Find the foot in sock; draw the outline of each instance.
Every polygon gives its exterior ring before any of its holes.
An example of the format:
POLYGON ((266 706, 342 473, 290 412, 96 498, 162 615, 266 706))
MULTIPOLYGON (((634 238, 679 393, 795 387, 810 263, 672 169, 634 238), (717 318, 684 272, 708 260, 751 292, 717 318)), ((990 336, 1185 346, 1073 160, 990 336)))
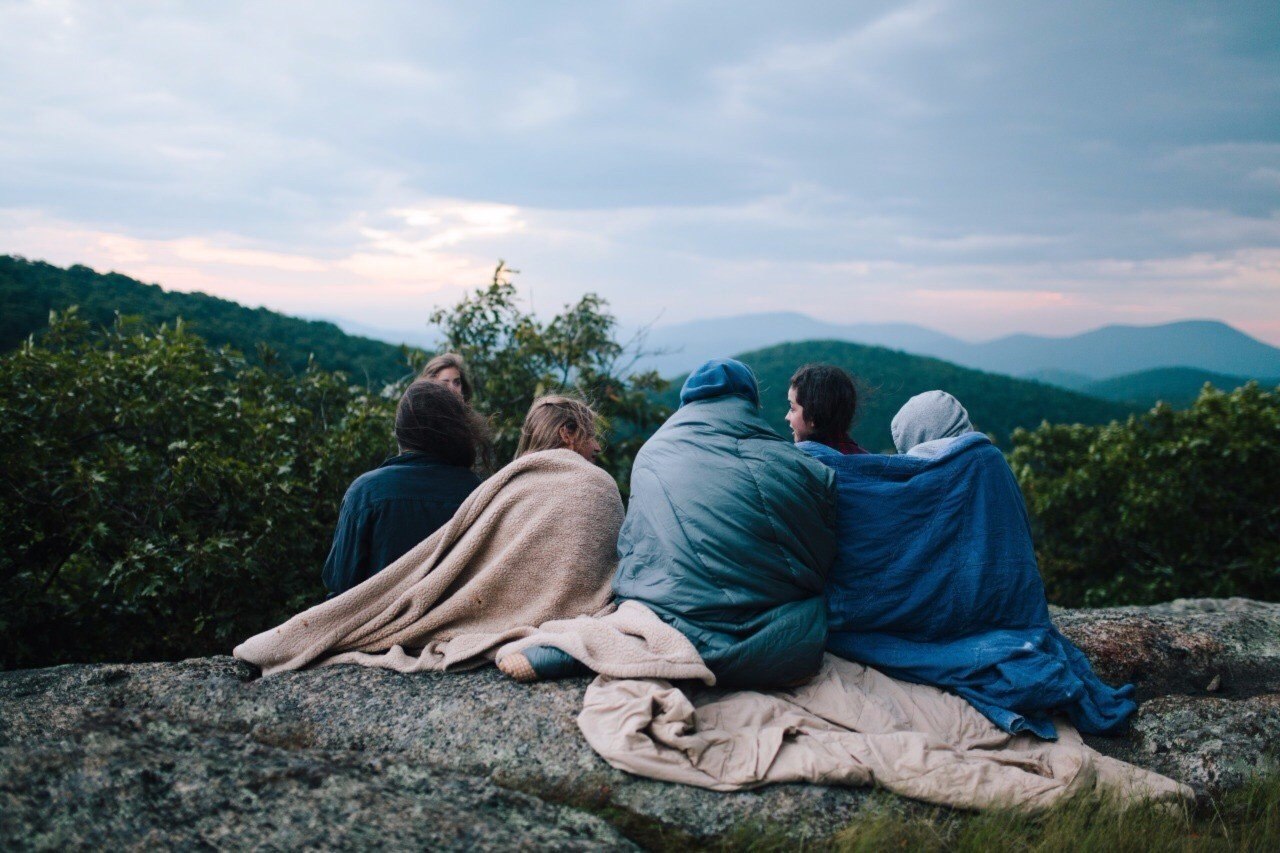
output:
POLYGON ((535 646, 526 649, 522 652, 506 656, 498 665, 503 672, 518 681, 525 682, 540 680, 550 680, 590 674, 591 670, 570 655, 557 648, 544 646, 535 646))

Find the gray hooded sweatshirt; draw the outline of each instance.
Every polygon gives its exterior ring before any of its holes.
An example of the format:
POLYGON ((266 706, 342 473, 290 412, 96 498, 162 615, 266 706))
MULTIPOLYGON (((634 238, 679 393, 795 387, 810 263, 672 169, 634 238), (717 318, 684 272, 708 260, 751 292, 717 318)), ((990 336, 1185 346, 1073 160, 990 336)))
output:
POLYGON ((914 396, 900 409, 891 422, 891 434, 898 453, 922 456, 935 456, 955 438, 974 431, 967 412, 956 398, 942 390, 932 390, 914 396))

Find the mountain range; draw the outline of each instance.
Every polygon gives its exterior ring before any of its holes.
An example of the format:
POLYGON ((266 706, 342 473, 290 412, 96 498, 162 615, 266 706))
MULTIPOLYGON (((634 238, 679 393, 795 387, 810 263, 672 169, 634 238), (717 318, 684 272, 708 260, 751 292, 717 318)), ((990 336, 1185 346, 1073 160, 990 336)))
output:
MULTIPOLYGON (((1233 376, 1188 367, 1171 367, 1153 369, 1102 380, 1092 380, 1072 389, 1091 396, 1148 408, 1161 401, 1175 408, 1186 408, 1198 397, 1205 384, 1209 384, 1220 390, 1231 390, 1246 384, 1252 377, 1233 376)), ((1256 380, 1266 387, 1280 386, 1280 378, 1256 380)))
MULTIPOLYGON (((1227 390, 1255 378, 1274 386, 1280 374, 1280 351, 1219 322, 1191 321, 1149 327, 1111 326, 1065 339, 1018 335, 974 345, 939 332, 911 324, 831 324, 794 312, 697 321, 652 329, 644 347, 666 351, 644 358, 638 367, 655 368, 668 378, 682 374, 708 357, 741 354, 769 367, 768 380, 786 389, 784 371, 829 356, 861 376, 884 400, 927 387, 973 389, 978 398, 996 394, 1026 404, 1022 412, 993 408, 988 429, 998 434, 1045 419, 1096 422, 1163 400, 1178 407, 1190 404, 1206 381, 1227 390), (839 349, 836 343, 857 343, 863 349, 839 349), (1078 392, 1068 397, 1031 389, 1078 392)), ((110 324, 118 311, 156 325, 181 319, 212 344, 234 346, 251 359, 260 358, 259 344, 275 352, 275 361, 299 370, 313 357, 322 368, 345 371, 356 380, 381 384, 407 375, 406 352, 397 344, 411 335, 402 331, 391 344, 378 328, 303 319, 199 293, 174 292, 115 273, 100 273, 80 265, 67 268, 0 254, 0 350, 10 349, 45 326, 49 312, 77 305, 82 316, 98 324, 110 324)), ((435 340, 435 330, 424 327, 409 344, 435 340)), ((868 441, 882 442, 883 431, 869 423, 868 441)))
POLYGON ((685 372, 706 359, 791 341, 826 339, 881 346, 937 358, 975 369, 1038 380, 1081 391, 1088 383, 1157 368, 1184 367, 1247 379, 1280 378, 1280 350, 1217 320, 1192 320, 1149 326, 1111 325, 1070 337, 1053 337, 1019 334, 975 344, 920 326, 909 324, 833 324, 798 313, 786 312, 701 320, 650 329, 645 347, 655 352, 639 363, 667 375, 685 372))

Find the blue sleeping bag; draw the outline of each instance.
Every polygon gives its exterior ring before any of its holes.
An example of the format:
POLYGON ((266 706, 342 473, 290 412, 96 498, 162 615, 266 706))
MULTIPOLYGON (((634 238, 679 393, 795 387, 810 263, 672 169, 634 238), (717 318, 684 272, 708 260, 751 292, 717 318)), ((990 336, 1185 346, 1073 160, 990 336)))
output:
POLYGON ((1051 715, 1065 712, 1080 732, 1109 735, 1123 729, 1135 709, 1132 685, 1112 689, 1097 678, 1084 654, 1052 625, 1037 566, 1023 496, 1001 452, 980 432, 953 439, 937 457, 845 455, 812 441, 798 447, 836 471, 838 494, 838 555, 826 589, 829 630, 827 650, 904 680, 935 685, 959 694, 1006 732, 1030 731, 1045 739, 1057 739, 1051 715))

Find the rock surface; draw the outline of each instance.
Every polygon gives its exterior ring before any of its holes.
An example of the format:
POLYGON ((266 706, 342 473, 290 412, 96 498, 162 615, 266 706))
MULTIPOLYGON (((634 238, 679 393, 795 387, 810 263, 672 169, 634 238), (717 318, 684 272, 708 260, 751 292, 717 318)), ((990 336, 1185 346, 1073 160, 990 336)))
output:
MULTIPOLYGON (((260 678, 251 666, 219 656, 176 663, 71 666, 0 673, 0 847, 7 849, 165 846, 239 848, 415 846, 439 849, 689 847, 764 823, 799 842, 828 836, 873 802, 881 809, 886 801, 866 790, 789 785, 733 795, 648 781, 612 769, 592 752, 577 731, 575 719, 587 679, 521 687, 491 668, 467 674, 405 674, 346 666, 260 678)), ((1103 751, 1180 779, 1202 792, 1238 785, 1248 774, 1272 767, 1280 737, 1280 605, 1234 599, 1183 601, 1152 607, 1054 612, 1060 625, 1089 655, 1105 678, 1136 682, 1144 702, 1128 737, 1090 740, 1103 751)))

